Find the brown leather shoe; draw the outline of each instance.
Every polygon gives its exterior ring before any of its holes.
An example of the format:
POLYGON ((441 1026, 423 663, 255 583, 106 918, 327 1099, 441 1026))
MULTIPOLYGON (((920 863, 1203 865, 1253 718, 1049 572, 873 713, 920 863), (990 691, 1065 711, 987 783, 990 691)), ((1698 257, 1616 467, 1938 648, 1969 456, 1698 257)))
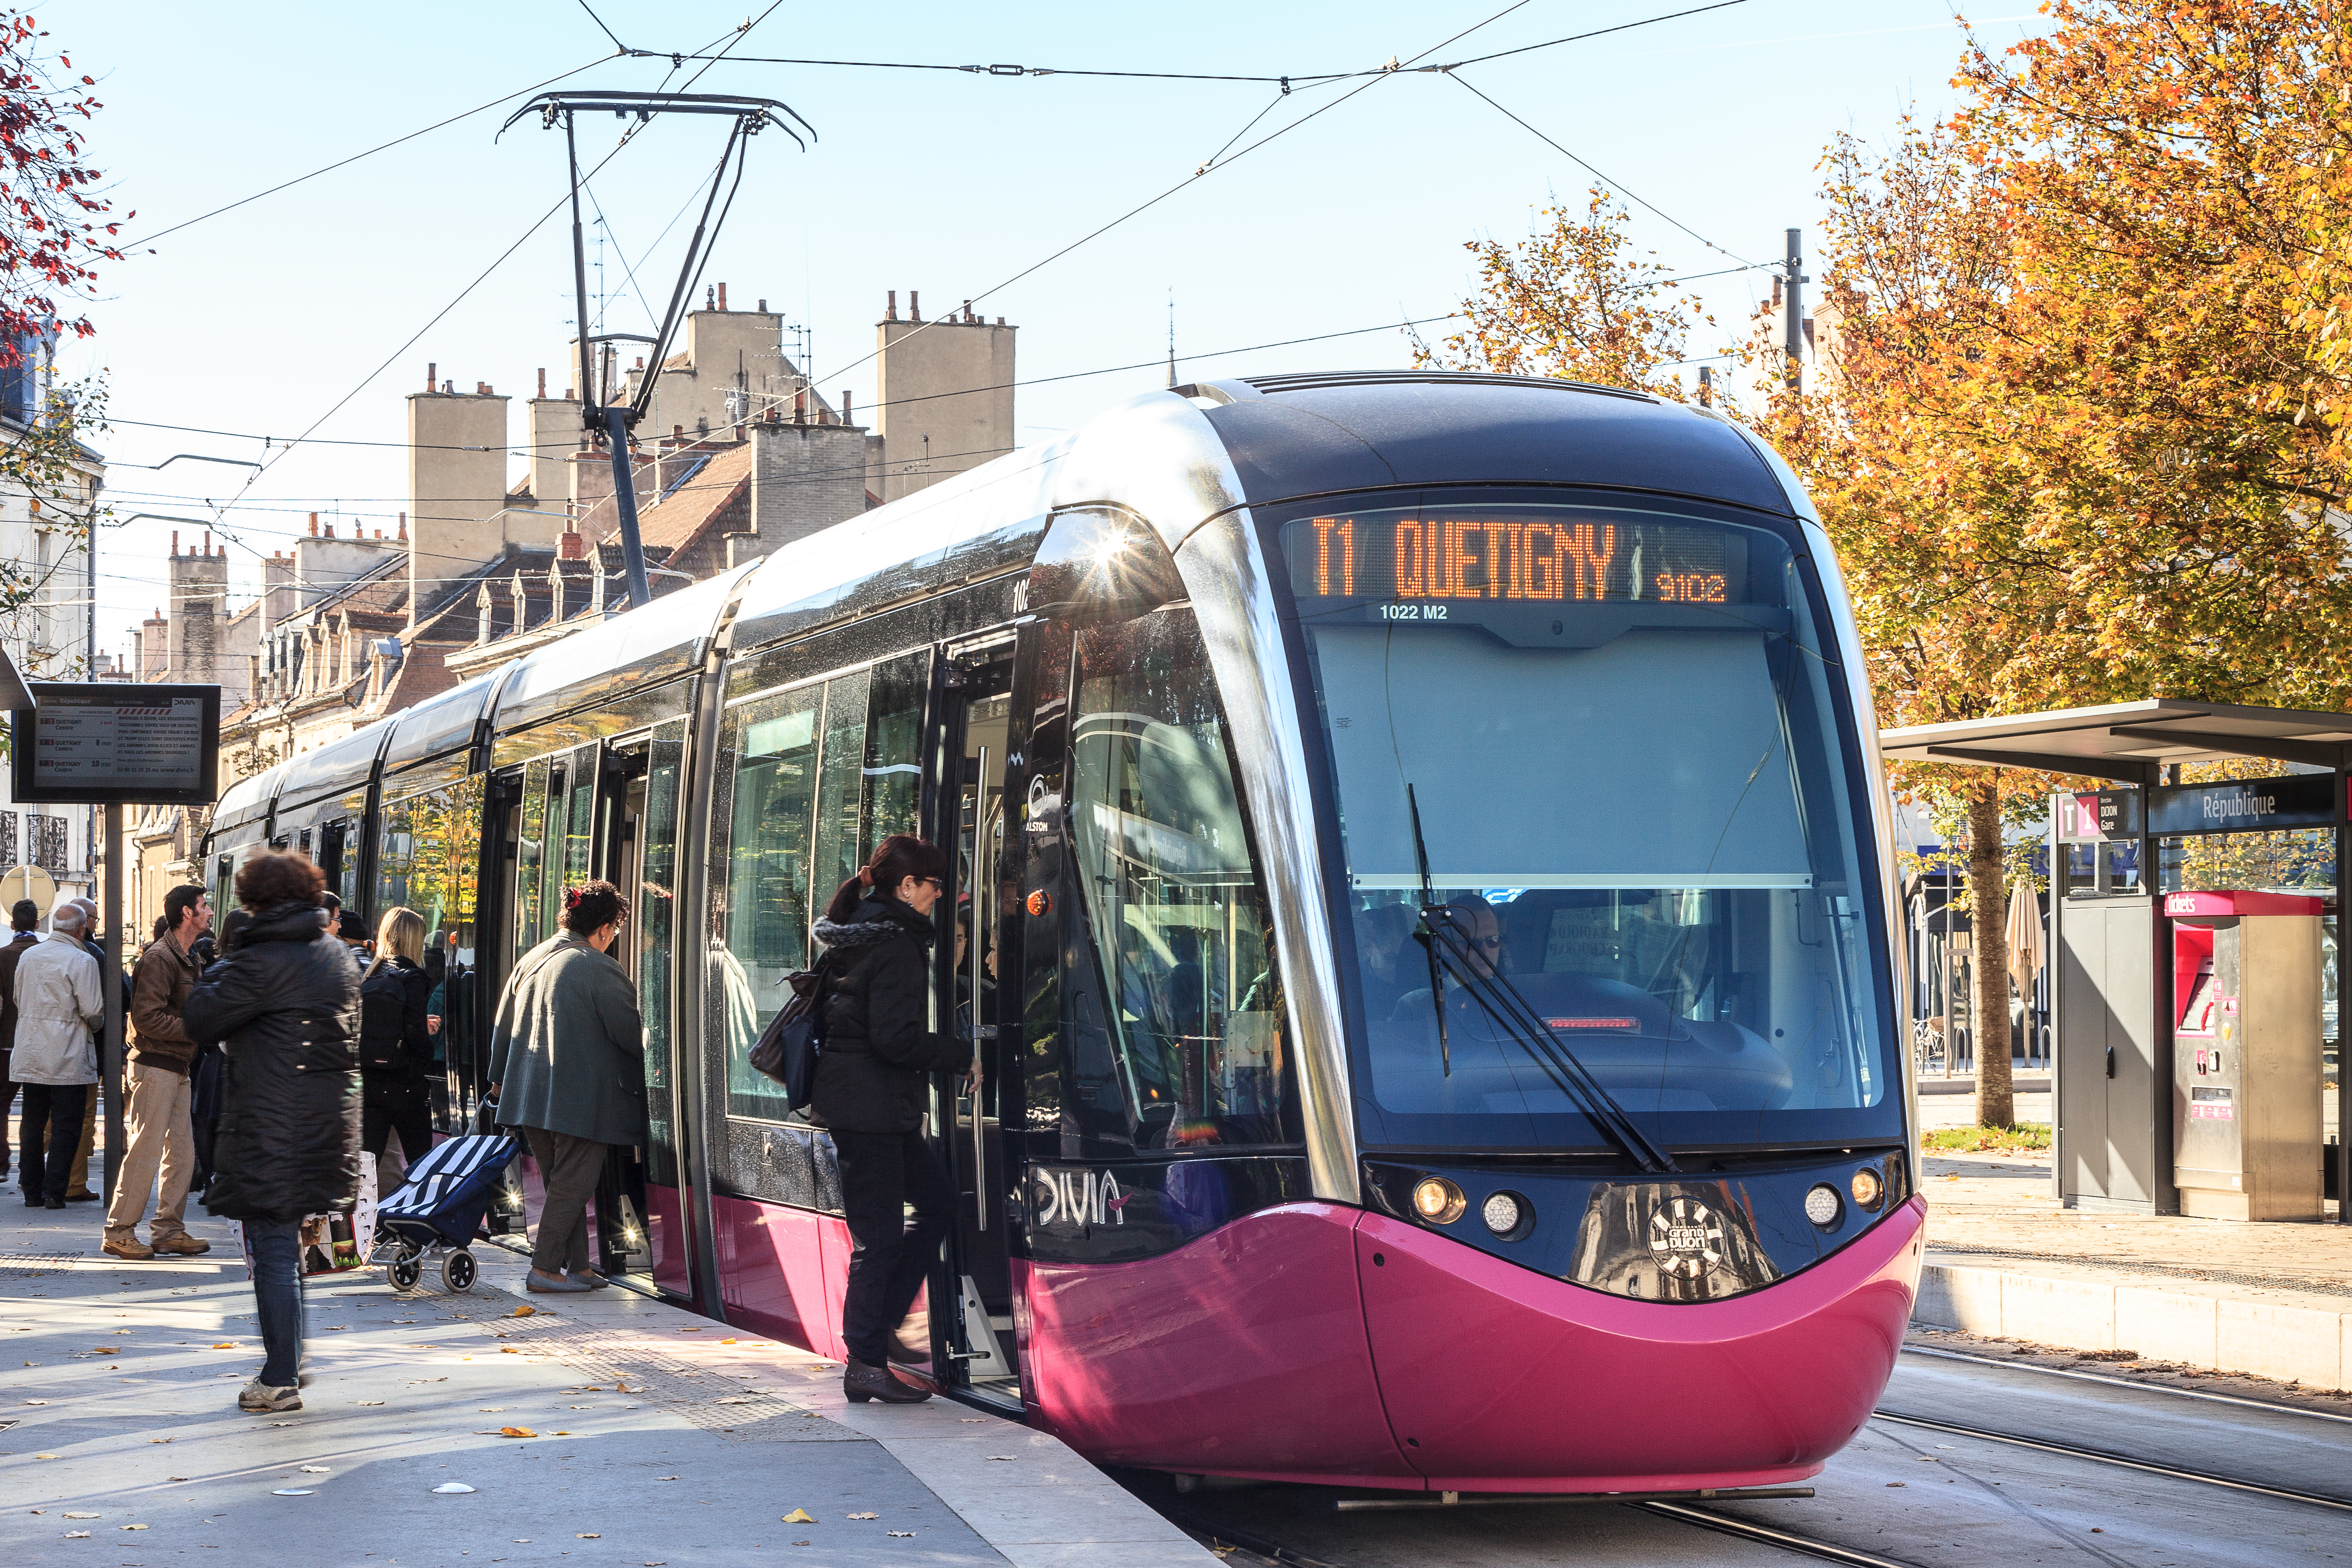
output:
POLYGON ((180 1256, 196 1256, 209 1252, 212 1245, 208 1242, 184 1232, 152 1240, 152 1252, 180 1256))
POLYGON ((155 1249, 139 1241, 134 1235, 119 1237, 109 1237, 101 1242, 102 1254, 128 1260, 143 1261, 154 1258, 155 1249))
POLYGON ((863 1403, 875 1399, 887 1404, 910 1404, 927 1401, 930 1396, 929 1392, 898 1380, 887 1368, 866 1363, 852 1358, 845 1363, 844 1391, 850 1403, 863 1403))

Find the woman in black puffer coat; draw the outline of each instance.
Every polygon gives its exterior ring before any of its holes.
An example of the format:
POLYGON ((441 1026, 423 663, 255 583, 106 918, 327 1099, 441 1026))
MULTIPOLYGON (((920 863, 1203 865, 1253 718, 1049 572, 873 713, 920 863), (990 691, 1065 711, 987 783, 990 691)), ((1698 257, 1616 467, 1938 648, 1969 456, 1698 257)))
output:
POLYGON ((235 879, 239 903, 252 916, 229 955, 211 967, 191 991, 182 1016, 192 1038, 220 1040, 224 1053, 223 1106, 214 1142, 217 1172, 204 1198, 210 1213, 242 1221, 254 1259, 254 1285, 266 1358, 261 1373, 240 1394, 240 1408, 257 1411, 298 1410, 302 1331, 299 1227, 306 1215, 351 1212, 357 1197, 361 1123, 358 966, 321 920, 324 877, 306 857, 271 850, 248 859, 235 879))
POLYGON ((929 1394, 894 1377, 887 1366, 887 1346, 937 1258, 939 1246, 954 1215, 954 1192, 920 1132, 928 1073, 971 1068, 971 1047, 929 1028, 934 907, 943 891, 950 863, 940 848, 909 835, 887 837, 857 876, 845 881, 813 930, 828 950, 821 964, 824 1011, 814 1110, 834 1136, 853 1249, 844 1300, 845 1391, 853 1402, 919 1403, 929 1394), (911 1230, 903 1220, 908 1205, 916 1211, 911 1230))

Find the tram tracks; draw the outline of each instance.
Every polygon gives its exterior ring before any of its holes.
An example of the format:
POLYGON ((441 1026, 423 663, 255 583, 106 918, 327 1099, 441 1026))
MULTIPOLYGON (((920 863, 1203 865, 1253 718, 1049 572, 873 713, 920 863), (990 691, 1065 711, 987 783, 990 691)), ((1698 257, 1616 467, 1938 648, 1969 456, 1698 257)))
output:
MULTIPOLYGON (((1858 1568, 1914 1568, 1917 1565, 1679 1502, 1654 1500, 1620 1503, 1616 1506, 1819 1560, 1858 1568)), ((1185 1518, 1180 1510, 1174 1521, 1230 1561, 1238 1552, 1274 1568, 1344 1568, 1348 1566, 1310 1556, 1251 1529, 1234 1527, 1230 1522, 1185 1518)))
POLYGON ((2352 1500, 2323 1494, 2266 1485, 2162 1464, 2092 1447, 1994 1431, 1986 1428, 1879 1410, 1874 1412, 1873 1419, 1929 1431, 2000 1444, 2202 1484, 2351 1513, 2352 1500))
MULTIPOLYGON (((1877 1410, 1873 1421, 1917 1432, 1990 1443, 2154 1477, 2344 1513, 2352 1511, 2352 1499, 2212 1473, 2093 1447, 1886 1410, 1877 1410)), ((1631 1498, 1606 1500, 1625 1510, 1768 1546, 1794 1555, 1860 1568, 1918 1568, 1917 1564, 1727 1512, 1693 1499, 1631 1498)), ((1182 1528, 1223 1552, 1281 1568, 1349 1568, 1349 1563, 1315 1557, 1264 1532, 1262 1521, 1253 1529, 1190 1503, 1162 1508, 1182 1528)), ((1604 1500, 1508 1499, 1536 1507, 1549 1500, 1559 1507, 1604 1500)), ((2071 1542, 2095 1557, 2116 1561, 2096 1546, 2084 1541, 2071 1542)), ((1368 1519, 1364 1512, 1338 1509, 1340 1518, 1368 1519)), ((1432 1499, 1430 1511, 1449 1511, 1432 1499)), ((1488 1500, 1464 1499, 1463 1505, 1488 1500)))

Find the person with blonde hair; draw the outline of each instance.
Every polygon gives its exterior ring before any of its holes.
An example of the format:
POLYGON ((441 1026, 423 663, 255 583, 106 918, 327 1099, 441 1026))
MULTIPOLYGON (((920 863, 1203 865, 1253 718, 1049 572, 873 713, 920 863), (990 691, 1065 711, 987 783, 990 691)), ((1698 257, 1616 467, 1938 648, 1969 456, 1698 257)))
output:
MULTIPOLYGON (((388 1132, 398 1135, 404 1167, 422 1158, 432 1148, 431 1104, 432 1029, 428 1013, 432 984, 422 965, 426 923, 417 912, 402 906, 385 910, 378 924, 375 956, 361 977, 360 1063, 362 1079, 362 1150, 383 1161, 388 1132)), ((380 1174, 379 1190, 389 1190, 390 1181, 380 1174)))

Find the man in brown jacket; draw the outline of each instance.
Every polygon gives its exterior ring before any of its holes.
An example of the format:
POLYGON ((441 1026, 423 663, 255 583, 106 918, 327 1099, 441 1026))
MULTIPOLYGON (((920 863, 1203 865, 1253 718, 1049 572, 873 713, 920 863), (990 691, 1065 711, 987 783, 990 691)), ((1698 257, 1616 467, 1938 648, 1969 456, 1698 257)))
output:
MULTIPOLYGON (((39 908, 31 900, 19 900, 10 910, 14 939, 0 950, 0 1177, 5 1177, 10 1163, 5 1128, 18 1088, 8 1072, 15 1032, 16 1016, 13 985, 16 965, 24 950, 38 943, 39 908)), ((33 1176, 33 1190, 39 1190, 40 1178, 33 1176)))
POLYGON ((182 1022, 182 1011, 199 972, 189 949, 210 927, 213 913, 200 885, 172 888, 164 900, 165 932, 142 952, 132 976, 131 1016, 136 1037, 124 1070, 128 1144, 108 1209, 102 1253, 125 1259, 145 1259, 159 1252, 186 1255, 206 1253, 211 1244, 187 1235, 183 1217, 194 1162, 189 1073, 197 1049, 182 1022), (135 1229, 160 1173, 160 1188, 148 1246, 139 1242, 135 1229))

